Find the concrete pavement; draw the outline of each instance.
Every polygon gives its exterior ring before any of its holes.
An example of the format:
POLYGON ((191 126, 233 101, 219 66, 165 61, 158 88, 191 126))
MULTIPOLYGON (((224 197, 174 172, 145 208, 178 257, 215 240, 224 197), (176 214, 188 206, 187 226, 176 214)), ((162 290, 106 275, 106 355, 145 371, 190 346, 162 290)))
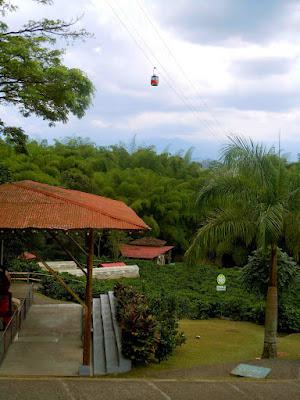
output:
POLYGON ((148 380, 108 379, 68 378, 64 379, 30 378, 0 378, 0 400, 107 400, 198 400, 294 400, 300 399, 300 380, 268 381, 250 381, 235 379, 230 379, 222 381, 196 380, 192 381, 182 380, 148 380))
POLYGON ((78 375, 79 367, 82 361, 82 343, 81 339, 82 327, 82 306, 70 303, 66 304, 52 304, 32 305, 19 335, 10 347, 6 356, 0 368, 0 375, 10 376, 27 375, 52 375, 71 376, 78 375))

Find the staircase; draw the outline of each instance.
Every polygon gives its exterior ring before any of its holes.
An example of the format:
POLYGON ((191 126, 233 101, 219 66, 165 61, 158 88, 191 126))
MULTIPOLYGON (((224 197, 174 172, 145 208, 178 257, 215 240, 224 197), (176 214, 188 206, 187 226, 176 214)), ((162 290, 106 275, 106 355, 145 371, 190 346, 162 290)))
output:
POLYGON ((108 292, 108 294, 101 294, 99 298, 93 298, 93 361, 94 375, 102 375, 116 373, 124 373, 131 370, 131 361, 124 358, 121 351, 121 336, 120 329, 116 320, 115 298, 113 292, 108 292))

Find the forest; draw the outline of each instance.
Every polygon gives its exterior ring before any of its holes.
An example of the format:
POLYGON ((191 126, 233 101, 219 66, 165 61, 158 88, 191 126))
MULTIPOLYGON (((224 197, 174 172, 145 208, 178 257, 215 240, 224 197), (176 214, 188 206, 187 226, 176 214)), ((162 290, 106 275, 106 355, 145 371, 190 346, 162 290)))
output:
MULTIPOLYGON (((153 230, 148 234, 167 240, 169 244, 175 245, 175 257, 180 259, 188 248, 199 227, 207 215, 207 210, 197 202, 200 190, 223 166, 217 161, 210 162, 205 168, 198 162, 193 161, 191 149, 173 154, 166 150, 159 154, 153 146, 146 147, 137 146, 134 139, 128 145, 120 144, 106 147, 96 146, 87 139, 79 138, 69 138, 49 144, 45 141, 28 141, 25 152, 20 150, 7 140, 0 140, 0 182, 18 181, 27 179, 87 192, 123 201, 135 210, 153 230)), ((220 240, 213 251, 207 251, 207 258, 224 266, 245 265, 249 255, 256 247, 238 240, 232 241, 220 240)), ((300 162, 286 164, 288 175, 299 175, 300 162)), ((121 234, 118 240, 129 240, 121 234)), ((284 241, 279 244, 285 250, 284 241)))
POLYGON ((133 141, 129 146, 122 144, 106 147, 98 147, 86 139, 78 138, 70 138, 63 141, 56 141, 50 145, 45 141, 40 142, 30 141, 27 145, 25 153, 16 151, 15 147, 4 140, 0 141, 0 182, 17 181, 28 179, 52 185, 58 185, 68 188, 88 192, 123 201, 135 210, 140 217, 152 228, 151 235, 163 238, 171 244, 176 245, 176 254, 182 254, 187 249, 191 238, 195 232, 199 222, 199 214, 196 208, 196 197, 204 178, 210 172, 202 168, 201 164, 192 161, 192 149, 173 155, 166 151, 160 154, 152 147, 137 147, 133 141))

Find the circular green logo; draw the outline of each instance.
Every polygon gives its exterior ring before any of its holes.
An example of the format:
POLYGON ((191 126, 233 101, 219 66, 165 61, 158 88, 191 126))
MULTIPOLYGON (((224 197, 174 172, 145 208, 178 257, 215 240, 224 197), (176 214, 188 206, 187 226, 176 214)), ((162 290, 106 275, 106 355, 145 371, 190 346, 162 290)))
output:
POLYGON ((218 285, 224 285, 226 281, 225 275, 223 274, 219 274, 217 277, 217 281, 218 285))

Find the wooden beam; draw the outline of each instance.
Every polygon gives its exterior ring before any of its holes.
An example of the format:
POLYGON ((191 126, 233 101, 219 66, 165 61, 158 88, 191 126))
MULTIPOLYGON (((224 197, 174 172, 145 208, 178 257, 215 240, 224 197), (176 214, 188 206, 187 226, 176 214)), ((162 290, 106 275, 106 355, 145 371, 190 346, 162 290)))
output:
POLYGON ((74 297, 76 301, 84 307, 85 310, 86 306, 86 305, 74 291, 66 284, 57 271, 53 270, 45 261, 41 259, 37 253, 34 253, 32 252, 36 257, 38 261, 42 263, 43 265, 53 276, 70 294, 74 297))
POLYGON ((86 302, 85 313, 84 336, 83 351, 83 365, 90 366, 91 360, 91 335, 92 313, 92 290, 93 282, 92 282, 94 250, 94 233, 92 228, 87 233, 87 247, 88 245, 87 268, 86 291, 85 298, 86 302))
POLYGON ((84 248, 72 237, 70 233, 67 234, 69 235, 67 235, 76 246, 87 256, 88 256, 88 254, 84 248))
POLYGON ((59 239, 57 235, 56 235, 52 232, 51 231, 47 231, 50 236, 55 240, 62 249, 75 263, 79 269, 83 272, 85 276, 87 276, 87 272, 86 272, 81 264, 72 254, 63 244, 59 239))

